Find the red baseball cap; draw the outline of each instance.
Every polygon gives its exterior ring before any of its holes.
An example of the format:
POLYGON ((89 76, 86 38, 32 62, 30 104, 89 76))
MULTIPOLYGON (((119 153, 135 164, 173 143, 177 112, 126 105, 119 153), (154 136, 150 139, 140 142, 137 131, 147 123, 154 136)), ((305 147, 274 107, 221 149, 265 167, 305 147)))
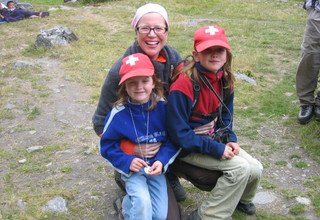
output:
POLYGON ((119 85, 123 83, 126 80, 133 77, 138 76, 153 76, 155 71, 154 67, 148 56, 144 54, 140 53, 136 53, 125 57, 122 61, 122 63, 119 74, 121 79, 119 83, 119 85))
POLYGON ((224 29, 218 26, 206 26, 197 30, 194 35, 194 48, 195 48, 197 52, 201 52, 206 49, 213 46, 220 46, 226 48, 230 50, 231 49, 228 42, 224 29))

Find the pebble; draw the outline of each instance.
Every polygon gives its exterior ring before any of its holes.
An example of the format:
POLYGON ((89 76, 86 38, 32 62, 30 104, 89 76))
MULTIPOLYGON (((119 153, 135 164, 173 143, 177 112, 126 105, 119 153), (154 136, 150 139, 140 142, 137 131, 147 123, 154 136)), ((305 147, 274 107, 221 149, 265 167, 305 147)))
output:
POLYGON ((27 151, 30 153, 36 151, 44 149, 43 148, 43 146, 34 146, 27 148, 27 151))

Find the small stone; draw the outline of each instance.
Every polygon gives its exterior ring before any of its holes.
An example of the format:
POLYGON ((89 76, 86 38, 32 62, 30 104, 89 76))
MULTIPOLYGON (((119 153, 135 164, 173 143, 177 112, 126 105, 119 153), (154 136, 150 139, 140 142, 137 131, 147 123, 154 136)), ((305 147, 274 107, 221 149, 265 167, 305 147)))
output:
POLYGON ((296 197, 296 201, 300 204, 306 205, 310 205, 311 203, 310 199, 303 197, 296 197))
POLYGON ((26 161, 26 159, 22 159, 17 162, 20 164, 24 164, 26 161))
POLYGON ((29 130, 29 134, 33 135, 34 134, 37 132, 35 130, 31 130, 30 132, 29 130))
POLYGON ((24 211, 26 208, 26 202, 25 202, 21 199, 20 198, 17 202, 17 206, 20 207, 18 208, 24 211))
POLYGON ((67 202, 61 197, 56 197, 51 200, 47 202, 47 203, 43 208, 44 211, 48 211, 55 212, 64 213, 68 211, 67 206, 67 202))
POLYGON ((267 192, 257 192, 253 200, 253 203, 260 204, 268 204, 273 202, 276 198, 276 197, 273 193, 267 192))
POLYGON ((38 151, 43 149, 43 146, 34 146, 27 148, 28 153, 35 152, 33 151, 38 151))

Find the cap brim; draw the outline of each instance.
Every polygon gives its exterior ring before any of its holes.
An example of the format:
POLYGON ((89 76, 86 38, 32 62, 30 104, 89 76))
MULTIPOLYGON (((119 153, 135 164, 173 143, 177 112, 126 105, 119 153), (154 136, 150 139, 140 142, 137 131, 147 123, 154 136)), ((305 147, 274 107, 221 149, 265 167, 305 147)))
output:
POLYGON ((207 40, 209 41, 205 41, 195 46, 197 52, 201 52, 206 49, 210 47, 216 46, 220 46, 230 50, 230 46, 225 42, 220 40, 207 40))
POLYGON ((146 69, 140 69, 132 71, 129 72, 124 75, 121 79, 119 83, 119 85, 121 84, 128 79, 133 77, 140 76, 153 76, 154 74, 154 70, 152 69, 148 69, 144 68, 146 69))

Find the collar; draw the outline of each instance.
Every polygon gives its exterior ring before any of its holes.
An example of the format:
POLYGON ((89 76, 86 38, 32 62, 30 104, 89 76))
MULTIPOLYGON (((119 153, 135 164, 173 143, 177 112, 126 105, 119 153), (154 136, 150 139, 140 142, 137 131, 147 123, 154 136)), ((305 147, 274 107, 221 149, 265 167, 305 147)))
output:
POLYGON ((222 68, 215 73, 212 72, 208 70, 199 63, 201 62, 196 62, 195 65, 195 67, 200 74, 204 74, 207 77, 212 79, 213 80, 219 80, 221 79, 223 75, 223 71, 222 68))

